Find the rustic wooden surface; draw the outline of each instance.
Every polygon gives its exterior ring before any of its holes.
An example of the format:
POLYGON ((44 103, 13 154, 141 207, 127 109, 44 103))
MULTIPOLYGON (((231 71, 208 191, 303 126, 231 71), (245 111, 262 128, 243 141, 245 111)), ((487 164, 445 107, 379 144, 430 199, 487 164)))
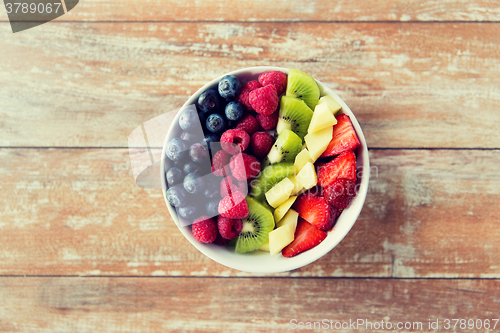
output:
MULTIPOLYGON (((445 331, 442 321, 438 330, 430 329, 427 322, 449 318, 488 319, 499 318, 500 239, 500 43, 499 39, 500 5, 497 1, 403 1, 399 0, 366 2, 340 1, 229 1, 216 0, 179 2, 154 0, 148 2, 87 0, 56 21, 12 35, 5 11, 0 11, 0 178, 0 332, 176 332, 195 331, 280 332, 290 330, 290 321, 356 321, 423 322, 423 328, 400 331, 445 331), (133 182, 126 140, 131 131, 147 120, 180 107, 188 96, 210 79, 230 70, 259 64, 299 68, 310 73, 336 91, 354 111, 367 137, 372 167, 369 192, 361 216, 345 239, 333 250, 318 261, 295 271, 267 276, 239 272, 220 265, 205 257, 185 240, 169 216, 160 191, 140 189, 133 182)), ((460 328, 446 331, 477 332, 482 330, 460 328)))

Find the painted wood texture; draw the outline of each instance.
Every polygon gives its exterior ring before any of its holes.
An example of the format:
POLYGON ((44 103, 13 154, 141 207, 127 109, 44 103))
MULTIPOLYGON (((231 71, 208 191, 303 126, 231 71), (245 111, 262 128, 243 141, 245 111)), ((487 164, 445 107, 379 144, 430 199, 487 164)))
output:
POLYGON ((272 65, 302 69, 334 89, 349 105, 360 121, 370 147, 499 147, 500 137, 497 125, 500 121, 500 80, 498 30, 495 24, 390 24, 359 23, 347 24, 303 23, 294 24, 136 23, 118 24, 100 23, 42 25, 28 34, 2 33, 3 52, 0 57, 0 115, 0 146, 126 147, 128 134, 142 123, 164 112, 179 108, 187 97, 208 81, 226 72, 247 66, 272 65))
MULTIPOLYGON (((314 1, 298 0, 291 2, 283 0, 275 1, 258 0, 233 2, 229 0, 207 0, 203 1, 189 0, 180 2, 172 0, 130 1, 81 0, 77 7, 68 14, 58 19, 65 21, 214 21, 264 21, 268 22, 297 21, 472 21, 500 21, 500 7, 497 1, 491 0, 451 0, 441 1, 431 0, 417 1, 395 0, 378 0, 370 1, 368 6, 365 1, 357 1, 341 0, 333 2, 328 0, 318 0, 314 1)), ((0 19, 7 20, 6 12, 0 11, 0 19)))
MULTIPOLYGON (((1 278, 0 283, 0 332, 156 332, 160 331, 177 332, 282 332, 290 330, 290 323, 321 321, 345 322, 363 320, 372 324, 383 321, 395 326, 399 323, 422 324, 421 329, 398 330, 404 332, 477 332, 486 330, 466 329, 444 330, 444 319, 461 318, 478 320, 498 318, 499 281, 483 280, 384 280, 284 279, 150 278, 1 278), (429 321, 439 320, 439 330, 429 329, 429 321)), ((359 331, 388 332, 382 329, 369 329, 365 324, 358 327, 359 331)), ((353 332, 353 328, 334 331, 353 332)))
MULTIPOLYGON (((196 250, 182 235, 174 224, 166 208, 160 190, 145 190, 136 186, 130 172, 128 149, 2 149, 0 153, 2 180, 1 202, 5 203, 0 213, 0 275, 95 275, 240 276, 251 275, 232 270, 212 261, 196 250)), ((360 217, 347 237, 330 253, 313 264, 281 276, 350 277, 479 277, 500 278, 498 239, 500 235, 500 198, 499 151, 411 150, 376 150, 370 152, 372 169, 369 193, 360 217)))

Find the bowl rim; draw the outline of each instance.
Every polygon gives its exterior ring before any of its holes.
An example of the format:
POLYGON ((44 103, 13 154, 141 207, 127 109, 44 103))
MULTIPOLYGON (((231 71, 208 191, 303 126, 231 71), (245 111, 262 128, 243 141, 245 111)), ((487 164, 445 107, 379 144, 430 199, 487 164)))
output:
MULTIPOLYGON (((354 114, 343 100, 331 89, 315 78, 322 95, 326 94, 334 98, 342 107, 342 112, 349 116, 360 141, 360 147, 358 147, 357 159, 362 159, 362 172, 359 190, 357 195, 349 207, 343 211, 332 230, 327 232, 327 237, 322 243, 311 249, 291 258, 285 258, 280 253, 272 256, 262 251, 256 251, 245 254, 237 254, 232 250, 230 255, 226 255, 230 251, 221 251, 224 247, 212 244, 203 244, 194 239, 188 227, 181 227, 175 210, 168 202, 166 198, 166 176, 165 163, 166 157, 165 152, 167 143, 173 135, 173 130, 182 111, 188 106, 196 103, 196 99, 204 91, 215 86, 222 77, 226 75, 242 76, 243 74, 255 76, 266 71, 280 71, 288 74, 289 68, 271 66, 253 66, 239 69, 223 74, 207 83, 190 96, 176 114, 166 134, 162 151, 160 179, 162 188, 163 197, 168 210, 177 227, 186 239, 199 251, 221 265, 244 272, 264 274, 282 273, 303 267, 319 259, 328 253, 339 244, 349 232, 359 216, 363 207, 367 194, 370 175, 370 167, 368 150, 364 134, 354 114), (259 265, 254 262, 250 268, 243 258, 261 257, 261 256, 271 258, 276 257, 279 264, 267 265, 259 265), (342 228, 337 228, 342 219, 342 228), (234 255, 239 258, 228 260, 234 255)), ((358 171, 360 166, 358 163, 358 171)))

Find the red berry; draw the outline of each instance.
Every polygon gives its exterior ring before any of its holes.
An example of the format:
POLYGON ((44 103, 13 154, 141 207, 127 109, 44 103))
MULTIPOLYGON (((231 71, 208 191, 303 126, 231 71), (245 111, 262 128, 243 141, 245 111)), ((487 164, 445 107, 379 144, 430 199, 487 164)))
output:
POLYGON ((246 180, 252 177, 257 176, 260 172, 261 165, 257 158, 253 156, 244 153, 240 153, 242 154, 233 155, 230 160, 230 168, 233 176, 238 180, 246 180))
POLYGON ((270 115, 257 114, 256 116, 257 120, 264 130, 268 131, 273 130, 276 128, 279 118, 279 113, 280 112, 276 111, 270 115))
POLYGON ((248 133, 240 129, 230 129, 223 133, 220 139, 222 149, 228 153, 234 155, 243 152, 247 148, 250 143, 250 137, 248 133))
POLYGON ((192 226, 192 230, 194 238, 203 243, 212 243, 215 239, 217 235, 217 227, 215 222, 213 219, 206 216, 202 216, 194 221, 194 223, 192 226))
POLYGON ((262 157, 267 155, 272 147, 272 146, 274 142, 274 138, 268 133, 263 131, 261 131, 254 133, 251 137, 251 141, 250 145, 253 153, 255 156, 262 157))
POLYGON ((279 102, 278 94, 274 86, 268 84, 267 86, 251 91, 249 97, 250 104, 257 113, 267 115, 274 113, 277 109, 279 102))
POLYGON ((250 135, 251 135, 260 129, 260 126, 257 120, 251 115, 246 115, 236 126, 237 129, 240 129, 246 132, 250 135))
POLYGON ((307 192, 298 197, 295 202, 293 207, 296 210, 300 217, 312 224, 320 230, 327 231, 333 227, 337 213, 337 209, 329 205, 324 198, 314 194, 307 192))
POLYGON ((222 246, 227 244, 229 241, 230 240, 226 239, 219 234, 221 233, 218 233, 214 241, 214 243, 218 245, 222 245, 222 246))
POLYGON ((327 235, 324 231, 320 230, 313 225, 304 220, 300 218, 299 219, 294 236, 294 240, 282 250, 282 255, 285 257, 291 257, 296 255, 302 252, 312 248, 321 243, 327 236, 327 235))
POLYGON ((343 178, 340 178, 335 181, 328 187, 324 189, 324 197, 327 203, 339 209, 345 209, 356 195, 356 182, 352 180, 343 178))
POLYGON ((244 195, 240 192, 236 192, 229 196, 225 197, 221 200, 219 204, 218 211, 221 216, 233 219, 241 219, 246 217, 249 213, 249 209, 244 195))
POLYGON ((333 182, 339 178, 346 178, 351 180, 356 181, 356 158, 355 154, 351 151, 345 151, 333 160, 325 164, 319 168, 317 173, 318 181, 318 185, 324 188, 330 186, 333 182))
POLYGON ((248 83, 243 86, 236 100, 246 106, 248 110, 253 110, 252 107, 249 102, 249 96, 250 92, 261 87, 262 87, 260 83, 256 81, 249 81, 248 83))
POLYGON ((223 150, 221 150, 216 152, 212 159, 212 173, 217 176, 223 176, 228 175, 230 171, 229 166, 229 157, 228 153, 223 150))
POLYGON ((220 216, 218 218, 217 224, 220 235, 224 238, 229 240, 233 239, 239 235, 243 227, 243 224, 241 219, 231 219, 226 217, 220 216))
POLYGON ((246 195, 248 191, 247 190, 247 183, 244 181, 238 181, 238 184, 235 184, 233 177, 229 176, 223 178, 220 185, 220 196, 225 197, 232 194, 232 193, 237 191, 246 195))
POLYGON ((287 75, 284 73, 280 71, 269 71, 271 72, 266 72, 261 74, 258 78, 258 82, 263 86, 269 85, 273 85, 274 86, 276 90, 278 95, 280 95, 285 92, 287 84, 287 75))

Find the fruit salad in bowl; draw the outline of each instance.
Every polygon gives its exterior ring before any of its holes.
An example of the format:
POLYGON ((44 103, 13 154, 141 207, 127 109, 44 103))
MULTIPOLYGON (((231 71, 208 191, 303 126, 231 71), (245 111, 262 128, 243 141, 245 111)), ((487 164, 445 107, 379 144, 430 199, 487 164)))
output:
POLYGON ((318 259, 335 247, 347 235, 360 213, 368 190, 369 174, 369 159, 365 138, 355 116, 341 98, 325 85, 300 70, 275 67, 251 67, 225 74, 208 83, 189 98, 178 113, 168 132, 163 149, 161 184, 169 212, 182 233, 198 250, 219 263, 238 270, 257 273, 276 273, 297 269, 318 259))

